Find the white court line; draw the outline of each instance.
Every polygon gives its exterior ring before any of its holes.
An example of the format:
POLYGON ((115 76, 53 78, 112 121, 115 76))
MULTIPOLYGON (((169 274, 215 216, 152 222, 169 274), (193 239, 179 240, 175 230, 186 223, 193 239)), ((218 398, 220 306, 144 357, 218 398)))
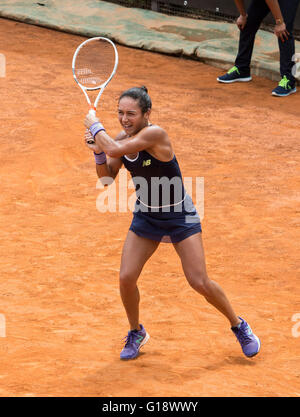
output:
POLYGON ((0 77, 2 77, 2 78, 6 76, 6 58, 4 54, 0 53, 0 77))

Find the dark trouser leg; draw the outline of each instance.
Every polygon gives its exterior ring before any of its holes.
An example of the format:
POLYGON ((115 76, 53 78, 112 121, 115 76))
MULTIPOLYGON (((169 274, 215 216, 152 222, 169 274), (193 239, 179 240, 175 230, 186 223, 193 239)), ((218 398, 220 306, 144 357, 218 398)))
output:
POLYGON ((288 0, 290 1, 283 0, 279 0, 279 3, 281 10, 286 26, 287 30, 289 34, 288 40, 282 41, 278 39, 279 48, 280 52, 280 73, 282 78, 284 75, 294 83, 295 79, 292 74, 292 69, 295 63, 293 60, 293 56, 295 53, 295 41, 293 35, 293 28, 297 10, 300 0, 288 0))
POLYGON ((241 75, 248 76, 250 73, 250 66, 253 50, 256 33, 258 30, 263 20, 267 15, 270 11, 270 10, 264 0, 252 0, 252 1, 247 11, 248 17, 247 22, 243 30, 240 31, 240 35, 239 44, 238 54, 236 58, 235 64, 239 69, 241 75))

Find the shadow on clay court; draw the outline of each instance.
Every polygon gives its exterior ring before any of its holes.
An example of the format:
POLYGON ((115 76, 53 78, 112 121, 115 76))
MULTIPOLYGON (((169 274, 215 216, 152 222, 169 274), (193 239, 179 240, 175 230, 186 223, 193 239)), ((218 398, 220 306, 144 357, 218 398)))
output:
POLYGON ((126 373, 124 374, 124 369, 130 369, 130 378, 138 377, 139 373, 143 370, 143 378, 144 382, 148 380, 153 380, 153 378, 160 383, 178 383, 178 379, 198 380, 205 376, 209 372, 231 367, 233 365, 249 367, 253 367, 258 364, 250 358, 246 358, 238 356, 230 356, 206 366, 193 366, 193 372, 191 373, 190 357, 185 365, 184 360, 179 364, 174 363, 174 366, 170 366, 168 363, 160 361, 158 364, 153 359, 153 354, 148 354, 145 352, 141 352, 137 358, 132 360, 120 360, 118 357, 107 366, 100 369, 93 375, 89 375, 88 380, 96 384, 101 383, 103 379, 122 384, 126 378, 126 373), (122 374, 122 378, 123 382, 119 379, 122 374))

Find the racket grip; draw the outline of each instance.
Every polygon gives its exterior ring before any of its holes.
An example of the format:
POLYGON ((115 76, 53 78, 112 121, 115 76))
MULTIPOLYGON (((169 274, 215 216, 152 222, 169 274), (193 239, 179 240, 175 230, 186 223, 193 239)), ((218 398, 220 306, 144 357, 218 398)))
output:
MULTIPOLYGON (((90 144, 95 144, 95 141, 93 137, 91 137, 88 141, 87 139, 87 143, 90 144)), ((87 132, 89 132, 89 129, 86 129, 87 132)))
MULTIPOLYGON (((90 109, 89 112, 90 115, 96 116, 96 110, 94 109, 90 109)), ((95 140, 93 139, 91 139, 86 142, 89 144, 95 144, 95 140)))

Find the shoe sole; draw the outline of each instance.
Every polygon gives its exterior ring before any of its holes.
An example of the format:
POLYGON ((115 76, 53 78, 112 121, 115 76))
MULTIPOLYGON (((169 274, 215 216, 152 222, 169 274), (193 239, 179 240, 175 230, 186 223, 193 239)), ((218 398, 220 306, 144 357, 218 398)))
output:
POLYGON ((134 359, 138 357, 139 353, 140 350, 142 346, 146 344, 150 337, 150 336, 146 331, 146 335, 145 337, 139 346, 137 353, 134 357, 128 358, 122 358, 120 357, 121 360, 125 360, 125 361, 134 359))
POLYGON ((217 79, 218 82, 225 83, 243 82, 248 82, 252 80, 252 77, 249 77, 245 78, 240 78, 232 80, 222 80, 218 78, 217 79))
POLYGON ((274 96, 281 97, 285 97, 289 96, 289 95, 297 92, 297 89, 296 88, 294 89, 287 94, 278 94, 274 92, 272 92, 273 97, 274 96))

